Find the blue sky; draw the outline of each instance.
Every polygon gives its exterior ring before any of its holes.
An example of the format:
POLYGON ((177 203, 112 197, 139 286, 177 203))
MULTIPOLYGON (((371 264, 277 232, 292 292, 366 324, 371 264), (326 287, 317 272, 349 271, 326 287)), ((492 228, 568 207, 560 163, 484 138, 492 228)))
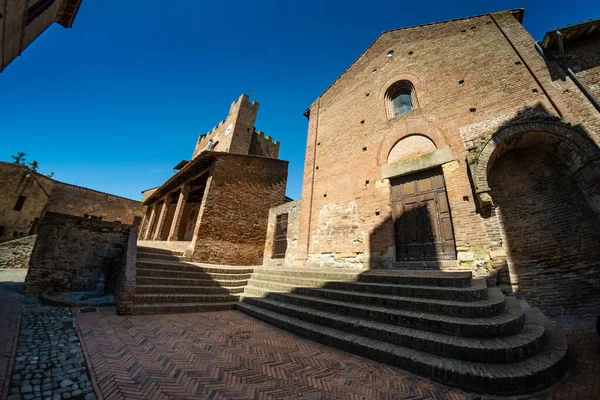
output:
POLYGON ((257 127, 281 142, 280 158, 289 160, 288 196, 300 198, 307 125, 303 112, 369 45, 384 30, 520 7, 526 8, 524 25, 538 41, 548 29, 600 17, 600 1, 462 1, 396 2, 305 0, 301 1, 230 1, 84 0, 73 28, 66 30, 55 23, 0 75, 0 160, 10 161, 10 156, 18 151, 26 152, 28 160, 38 160, 43 174, 54 172, 55 179, 139 200, 141 190, 159 185, 173 174, 172 168, 182 159, 189 159, 198 135, 205 133, 226 116, 231 102, 244 91, 260 103, 257 127))

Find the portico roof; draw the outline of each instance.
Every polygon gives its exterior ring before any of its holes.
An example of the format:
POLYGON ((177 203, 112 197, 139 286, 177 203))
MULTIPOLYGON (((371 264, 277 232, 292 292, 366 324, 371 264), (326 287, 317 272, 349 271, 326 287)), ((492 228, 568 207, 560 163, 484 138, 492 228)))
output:
POLYGON ((171 177, 141 204, 146 205, 152 204, 189 180, 195 177, 203 171, 210 167, 216 158, 223 154, 229 154, 227 153, 207 151, 203 151, 199 155, 189 162, 175 174, 171 177))

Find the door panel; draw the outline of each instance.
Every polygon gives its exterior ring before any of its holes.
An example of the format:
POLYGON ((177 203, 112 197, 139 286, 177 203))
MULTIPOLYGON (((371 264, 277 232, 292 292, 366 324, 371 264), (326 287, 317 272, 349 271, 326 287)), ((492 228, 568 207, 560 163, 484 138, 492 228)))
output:
POLYGON ((396 250, 398 260, 423 260, 456 259, 453 231, 445 184, 440 168, 392 180, 392 196, 394 219, 396 250))

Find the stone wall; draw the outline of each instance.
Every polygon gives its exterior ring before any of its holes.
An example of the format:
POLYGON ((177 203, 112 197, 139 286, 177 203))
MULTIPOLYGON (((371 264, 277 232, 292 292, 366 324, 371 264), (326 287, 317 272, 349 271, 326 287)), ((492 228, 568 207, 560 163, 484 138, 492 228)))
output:
POLYGON ((113 222, 95 221, 79 217, 62 214, 47 212, 40 223, 36 242, 31 257, 29 269, 24 286, 24 293, 40 293, 51 286, 56 291, 75 291, 90 290, 94 288, 103 270, 107 272, 107 290, 114 289, 115 275, 122 261, 126 251, 128 236, 132 226, 113 222))
POLYGON ((277 141, 273 142, 272 138, 269 136, 265 136, 263 131, 259 131, 252 134, 251 140, 248 154, 261 156, 273 158, 278 158, 280 143, 277 141))
POLYGON ((87 215, 101 218, 108 221, 114 221, 130 224, 141 220, 145 212, 145 207, 138 201, 125 198, 81 187, 60 182, 30 170, 26 166, 12 163, 0 162, 0 190, 3 194, 0 198, 0 242, 36 233, 39 220, 45 211, 81 216, 87 215), (25 198, 21 210, 14 210, 20 196, 25 198))
POLYGON ((298 217, 301 206, 301 200, 296 200, 271 208, 269 211, 263 261, 263 265, 274 266, 293 266, 298 239, 298 217), (287 245, 285 257, 277 258, 273 257, 276 222, 277 216, 287 214, 287 245))
POLYGON ((36 235, 32 235, 25 237, 16 239, 1 243, 0 246, 0 269, 24 269, 28 268, 30 258, 34 245, 36 239, 36 235))
POLYGON ((215 264, 248 265, 257 265, 262 264, 269 212, 269 209, 284 202, 288 161, 261 157, 226 154, 217 158, 207 183, 194 234, 193 251, 192 257, 194 261, 215 264))

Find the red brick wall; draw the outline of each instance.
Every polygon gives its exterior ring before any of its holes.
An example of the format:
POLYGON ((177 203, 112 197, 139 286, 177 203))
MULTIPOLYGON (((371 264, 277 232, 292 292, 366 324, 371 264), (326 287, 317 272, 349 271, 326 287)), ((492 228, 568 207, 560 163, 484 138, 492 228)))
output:
POLYGON ((587 203, 580 189, 572 178, 570 172, 552 154, 536 149, 529 148, 506 153, 492 168, 489 179, 500 223, 505 247, 511 264, 510 276, 514 291, 523 294, 530 303, 552 314, 583 313, 597 314, 600 306, 600 220, 587 203))
POLYGON ((24 286, 24 293, 40 293, 51 286, 56 291, 78 291, 94 289, 98 279, 103 270, 107 272, 107 288, 114 286, 115 275, 125 253, 127 245, 127 239, 131 226, 112 222, 100 222, 69 215, 47 212, 40 224, 36 242, 31 256, 29 269, 24 286))
MULTIPOLYGON (((548 69, 552 67, 535 50, 534 41, 512 14, 503 12, 488 15, 392 31, 383 34, 311 105, 306 154, 296 265, 347 266, 389 266, 394 264, 394 246, 389 181, 381 177, 381 165, 386 163, 389 152, 398 141, 411 134, 421 134, 430 138, 438 148, 449 146, 455 160, 442 165, 447 189, 459 262, 457 266, 480 269, 485 275, 497 258, 502 263, 505 251, 497 222, 481 216, 469 174, 468 162, 503 125, 517 121, 553 117, 581 127, 587 137, 600 144, 600 118, 580 91, 569 81, 554 81, 548 69), (389 120, 386 111, 385 94, 388 87, 400 79, 411 80, 418 100, 418 108, 389 120)), ((587 174, 598 174, 596 166, 589 166, 587 174)))
POLYGON ((214 264, 257 265, 262 263, 269 208, 284 203, 288 162, 269 158, 228 154, 219 156, 214 165, 211 175, 208 180, 194 235, 192 260, 214 264))

